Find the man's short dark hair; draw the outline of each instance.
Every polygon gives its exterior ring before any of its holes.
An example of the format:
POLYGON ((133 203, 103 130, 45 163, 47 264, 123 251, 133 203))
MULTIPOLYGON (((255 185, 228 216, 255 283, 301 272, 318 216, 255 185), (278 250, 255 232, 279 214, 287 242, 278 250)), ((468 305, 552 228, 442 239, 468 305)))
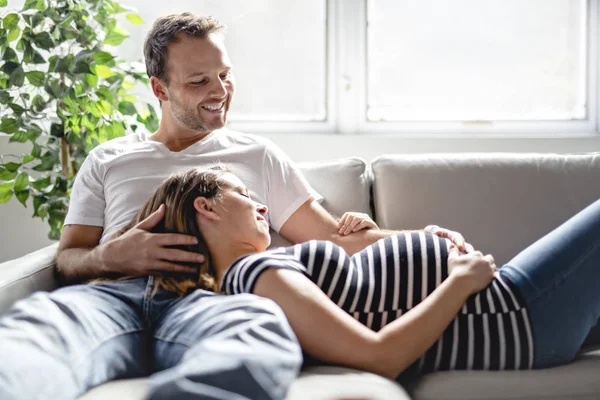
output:
POLYGON ((224 32, 226 26, 219 23, 216 19, 211 16, 198 16, 188 12, 178 14, 173 14, 159 18, 154 23, 146 38, 144 46, 144 54, 147 73, 149 77, 155 76, 167 84, 166 64, 168 45, 176 41, 180 34, 189 35, 198 38, 206 38, 209 34, 224 32))

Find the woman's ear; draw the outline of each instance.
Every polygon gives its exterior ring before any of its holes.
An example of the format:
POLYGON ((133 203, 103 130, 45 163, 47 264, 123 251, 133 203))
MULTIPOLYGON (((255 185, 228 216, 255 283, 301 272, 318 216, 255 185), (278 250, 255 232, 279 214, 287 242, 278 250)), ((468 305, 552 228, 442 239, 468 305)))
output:
POLYGON ((214 207, 214 201, 201 196, 195 198, 193 204, 196 211, 198 213, 203 217, 210 220, 215 221, 219 220, 220 218, 214 207))

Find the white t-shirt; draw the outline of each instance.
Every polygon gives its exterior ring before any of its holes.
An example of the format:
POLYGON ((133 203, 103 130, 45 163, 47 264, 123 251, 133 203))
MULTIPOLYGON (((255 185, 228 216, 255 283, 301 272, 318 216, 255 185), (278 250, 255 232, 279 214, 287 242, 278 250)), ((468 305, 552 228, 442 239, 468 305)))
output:
POLYGON ((93 149, 83 163, 75 179, 65 224, 78 224, 104 227, 101 244, 135 217, 140 208, 160 184, 172 173, 194 167, 220 162, 227 164, 248 188, 252 199, 268 206, 268 218, 271 228, 278 232, 290 216, 309 198, 322 199, 311 187, 287 155, 268 139, 253 135, 222 129, 213 132, 189 147, 179 152, 172 152, 163 143, 150 140, 144 131, 111 140, 93 149))

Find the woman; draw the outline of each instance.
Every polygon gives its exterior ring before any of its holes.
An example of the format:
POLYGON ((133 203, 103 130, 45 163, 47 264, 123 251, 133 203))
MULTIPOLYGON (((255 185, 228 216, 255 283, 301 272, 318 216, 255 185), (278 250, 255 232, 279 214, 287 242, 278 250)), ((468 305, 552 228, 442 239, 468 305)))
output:
POLYGON ((155 231, 184 233, 197 236, 199 244, 185 249, 204 253, 206 261, 195 274, 163 276, 158 282, 165 288, 183 294, 198 287, 226 294, 250 292, 274 300, 284 311, 305 352, 323 361, 371 371, 392 378, 409 369, 421 372, 452 369, 523 369, 552 367, 571 361, 591 328, 599 318, 600 292, 595 287, 600 271, 596 266, 600 253, 600 202, 595 203, 531 246, 496 272, 493 257, 477 252, 462 254, 446 239, 422 232, 403 233, 382 239, 351 257, 331 242, 312 241, 289 247, 267 250, 270 240, 266 206, 253 202, 244 184, 224 167, 216 166, 206 169, 194 169, 174 175, 165 181, 122 233, 161 207, 167 206, 165 217, 155 231))

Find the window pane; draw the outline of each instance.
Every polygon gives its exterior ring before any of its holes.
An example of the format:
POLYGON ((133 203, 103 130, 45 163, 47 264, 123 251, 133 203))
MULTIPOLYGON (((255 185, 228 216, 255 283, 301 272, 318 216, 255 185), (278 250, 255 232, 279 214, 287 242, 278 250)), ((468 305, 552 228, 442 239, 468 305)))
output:
POLYGON ((368 0, 367 61, 368 119, 374 121, 507 120, 549 120, 582 119, 586 117, 586 0, 368 0))
MULTIPOLYGON (((125 21, 122 25, 133 34, 119 49, 119 53, 128 60, 143 60, 143 41, 154 20, 160 16, 187 11, 202 15, 212 15, 227 26, 226 45, 233 64, 236 81, 236 92, 232 105, 230 120, 291 120, 295 121, 322 120, 326 119, 326 9, 325 0, 304 0, 300 2, 292 0, 174 0, 168 1, 150 0, 122 0, 123 5, 134 6, 147 24, 135 27, 125 21)), ((143 97, 153 99, 148 91, 143 97)))

